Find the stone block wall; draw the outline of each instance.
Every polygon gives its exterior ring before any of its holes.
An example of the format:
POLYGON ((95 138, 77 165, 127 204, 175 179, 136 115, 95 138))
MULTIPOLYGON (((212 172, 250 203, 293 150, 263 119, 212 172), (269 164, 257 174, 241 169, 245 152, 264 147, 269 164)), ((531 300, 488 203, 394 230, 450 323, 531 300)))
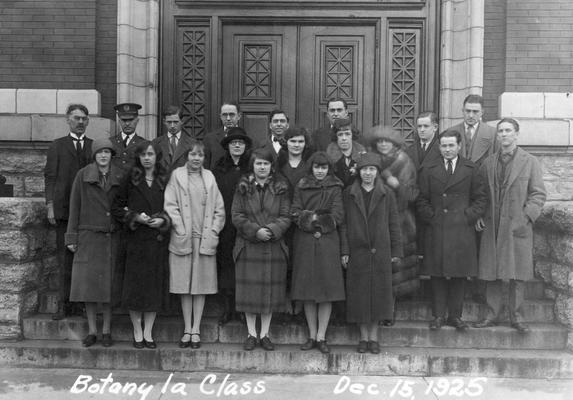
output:
POLYGON ((21 335, 21 319, 28 314, 36 311, 38 306, 39 294, 51 288, 50 284, 55 278, 54 272, 57 265, 55 254, 55 232, 48 228, 45 215, 45 205, 43 199, 21 198, 0 198, 0 339, 17 338, 21 335))

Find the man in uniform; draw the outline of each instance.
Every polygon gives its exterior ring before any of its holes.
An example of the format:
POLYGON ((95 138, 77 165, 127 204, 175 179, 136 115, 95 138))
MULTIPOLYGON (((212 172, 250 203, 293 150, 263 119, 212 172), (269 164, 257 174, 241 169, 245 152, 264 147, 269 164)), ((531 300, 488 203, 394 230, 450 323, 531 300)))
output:
POLYGON ((327 104, 327 117, 329 121, 329 126, 317 129, 313 134, 313 145, 317 151, 325 151, 331 142, 335 141, 334 124, 334 120, 340 119, 349 118, 347 102, 345 100, 338 98, 330 98, 327 104))
POLYGON ((222 123, 222 126, 216 130, 206 134, 203 140, 205 147, 205 157, 204 164, 205 168, 212 170, 219 159, 225 155, 225 151, 221 145, 221 141, 227 135, 227 131, 233 127, 237 127, 241 118, 241 113, 238 104, 231 102, 224 102, 221 107, 220 112, 220 119, 222 123))
POLYGON ((161 163, 170 176, 173 170, 184 165, 187 161, 186 152, 189 148, 192 137, 181 130, 182 123, 181 108, 171 105, 166 108, 163 113, 163 123, 167 130, 167 134, 160 136, 152 141, 159 146, 162 152, 162 156, 161 163))
POLYGON ((120 168, 126 175, 134 164, 135 150, 138 144, 146 139, 136 134, 136 128, 139 121, 138 115, 138 111, 142 106, 135 103, 122 103, 114 106, 118 117, 121 132, 111 139, 116 154, 112 161, 114 166, 120 168))
POLYGON ((281 148, 286 148, 286 140, 284 139, 284 135, 289 126, 289 118, 283 110, 274 109, 270 114, 270 123, 269 121, 270 134, 261 148, 269 149, 271 152, 275 161, 281 148))
POLYGON ((44 172, 45 176, 45 192, 48 220, 50 224, 56 226, 56 241, 59 275, 58 310, 52 317, 56 321, 72 314, 74 310, 68 301, 70 290, 73 255, 65 246, 64 237, 67 227, 71 187, 77 172, 91 161, 91 150, 92 140, 84 135, 89 122, 88 108, 81 104, 69 104, 66 113, 67 123, 70 129, 69 134, 54 141, 49 148, 44 172))

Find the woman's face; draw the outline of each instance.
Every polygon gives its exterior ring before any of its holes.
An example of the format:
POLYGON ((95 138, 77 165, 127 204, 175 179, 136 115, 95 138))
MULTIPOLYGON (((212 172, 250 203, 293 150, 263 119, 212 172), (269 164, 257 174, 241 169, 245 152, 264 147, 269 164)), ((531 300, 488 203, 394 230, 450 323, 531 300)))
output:
POLYGON ((376 148, 378 152, 384 155, 388 155, 394 148, 394 144, 392 142, 385 139, 381 139, 376 142, 376 148))
POLYGON ((328 165, 325 165, 313 164, 312 169, 313 174, 316 179, 320 181, 322 180, 327 176, 328 172, 328 165))
POLYGON ((189 151, 188 156, 188 162, 190 169, 195 171, 200 170, 203 163, 205 157, 203 148, 195 147, 189 151))
POLYGON ((378 169, 374 166, 366 166, 360 169, 360 173, 361 181, 365 184, 372 184, 377 175, 378 169))
POLYGON ((105 148, 100 150, 95 154, 95 160, 98 167, 105 167, 109 166, 112 157, 112 153, 110 149, 105 148))
POLYGON ((269 177, 271 170, 271 164, 269 161, 262 159, 256 158, 254 161, 253 167, 253 171, 256 178, 261 179, 265 179, 269 177))
POLYGON ((303 151, 305 147, 305 137, 302 135, 298 136, 294 136, 288 139, 287 142, 287 149, 289 153, 290 154, 296 156, 302 154, 303 151))
POLYGON ((240 139, 236 139, 231 141, 230 141, 228 145, 229 152, 231 156, 239 157, 244 154, 246 147, 246 145, 244 141, 240 139))
POLYGON ((143 168, 147 170, 149 169, 153 169, 156 163, 156 154, 154 149, 153 146, 149 145, 147 149, 142 152, 139 156, 140 161, 143 168))
POLYGON ((339 130, 336 134, 338 147, 343 151, 347 150, 351 150, 352 146, 352 133, 351 129, 341 129, 343 130, 339 130))

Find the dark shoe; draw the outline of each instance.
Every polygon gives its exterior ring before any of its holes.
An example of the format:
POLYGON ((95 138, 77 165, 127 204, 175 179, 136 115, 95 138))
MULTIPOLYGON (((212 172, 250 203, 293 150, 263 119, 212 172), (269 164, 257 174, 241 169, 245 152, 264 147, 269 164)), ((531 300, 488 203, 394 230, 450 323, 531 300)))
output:
POLYGON ((271 351, 275 350, 274 344, 271 342, 269 337, 267 336, 266 336, 262 338, 260 343, 262 348, 267 351, 271 351))
POLYGON ((148 341, 144 339, 143 342, 144 346, 149 349, 156 349, 157 347, 156 343, 153 340, 149 341, 148 341))
POLYGON ((191 342, 190 347, 193 349, 197 349, 201 347, 200 334, 198 333, 192 333, 191 336, 191 342), (197 336, 198 338, 198 340, 197 341, 193 341, 193 336, 197 336))
POLYGON ((301 345, 300 349, 304 351, 310 350, 316 347, 316 341, 313 339, 309 338, 305 344, 301 345))
POLYGON ((186 348, 190 346, 191 344, 191 340, 187 341, 183 341, 183 338, 187 335, 191 336, 191 333, 185 332, 184 333, 180 341, 179 342, 179 347, 182 348, 186 348))
POLYGON ((468 324, 458 317, 454 317, 452 318, 448 318, 447 323, 448 325, 456 328, 456 330, 461 331, 465 331, 469 328, 468 324))
POLYGON ((103 334, 102 337, 102 346, 107 347, 111 347, 113 343, 111 336, 111 334, 107 333, 109 334, 103 334))
POLYGON ((510 326, 515 329, 521 334, 525 334, 530 332, 530 328, 526 325, 522 323, 518 322, 513 322, 515 323, 511 323, 510 326))
POLYGON ((441 328, 444 323, 444 318, 442 317, 436 317, 435 319, 430 322, 429 327, 430 330, 437 330, 441 329, 441 328))
POLYGON ((93 345, 97 342, 97 336, 92 334, 88 334, 82 341, 83 348, 84 347, 89 347, 93 345))
POLYGON ((394 320, 390 320, 386 319, 387 320, 382 320, 380 323, 381 326, 384 326, 389 327, 394 325, 395 323, 395 321, 394 320))
POLYGON ((368 341, 368 350, 373 354, 378 354, 380 353, 380 349, 379 344, 377 341, 368 341))
POLYGON ((367 341, 361 340, 358 345, 357 352, 360 353, 365 353, 368 349, 368 345, 367 341))
POLYGON ((317 341, 317 347, 320 352, 324 354, 328 354, 330 351, 330 349, 328 345, 327 344, 326 340, 319 340, 321 341, 317 341))
POLYGON ((496 323, 493 321, 489 319, 485 319, 474 323, 473 326, 475 328, 484 328, 496 326, 496 323))
POLYGON ((247 351, 251 351, 255 348, 257 343, 257 339, 253 336, 249 335, 244 343, 243 348, 247 351))
POLYGON ((140 341, 136 341, 134 338, 133 343, 133 347, 137 349, 143 349, 145 346, 145 340, 140 341))

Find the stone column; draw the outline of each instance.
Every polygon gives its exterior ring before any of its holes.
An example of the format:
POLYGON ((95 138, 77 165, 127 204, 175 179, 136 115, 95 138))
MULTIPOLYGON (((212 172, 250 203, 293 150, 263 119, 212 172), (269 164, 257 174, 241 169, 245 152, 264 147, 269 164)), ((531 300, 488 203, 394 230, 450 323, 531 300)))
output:
POLYGON ((117 85, 117 102, 135 102, 143 105, 137 130, 138 134, 148 139, 154 139, 157 135, 158 97, 158 84, 159 22, 159 0, 118 0, 118 24, 117 85))
POLYGON ((461 111, 463 99, 469 94, 482 94, 483 84, 484 34, 484 0, 442 0, 442 11, 440 78, 440 131, 445 129, 461 121, 461 111))

